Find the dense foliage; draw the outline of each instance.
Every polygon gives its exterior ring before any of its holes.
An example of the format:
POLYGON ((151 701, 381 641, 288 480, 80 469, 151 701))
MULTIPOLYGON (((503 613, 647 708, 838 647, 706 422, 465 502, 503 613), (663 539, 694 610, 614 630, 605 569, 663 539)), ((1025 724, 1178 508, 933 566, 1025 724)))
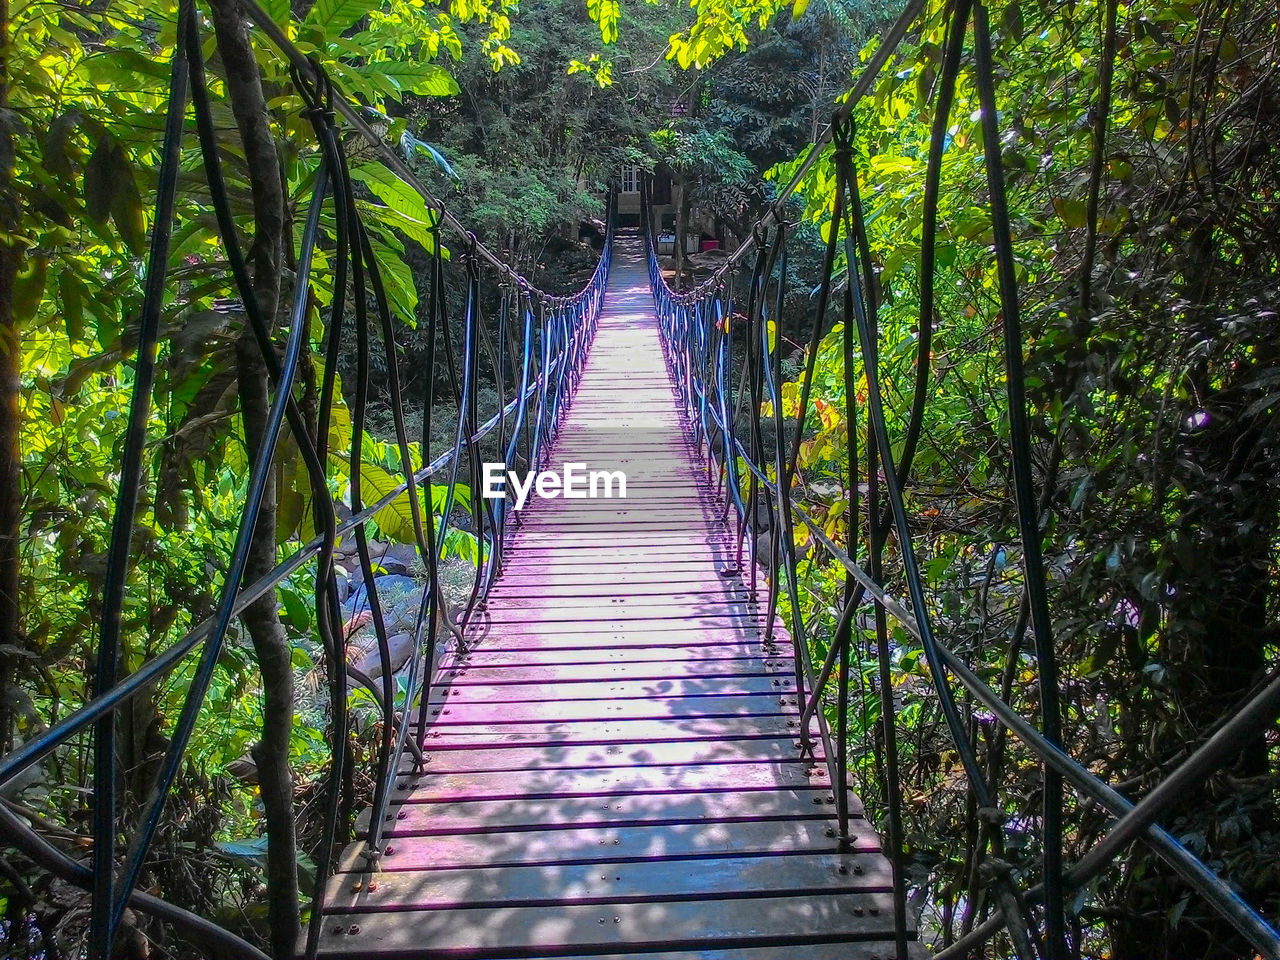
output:
MULTIPOLYGON (((1079 762, 1138 795, 1211 733, 1218 719, 1266 679, 1277 663, 1275 429, 1276 176, 1277 54, 1273 11, 1264 5, 1055 3, 994 4, 1002 163, 1008 181, 1024 318, 1044 536, 1070 748, 1079 762), (1099 78, 1114 63, 1109 93, 1099 78)), ((976 93, 963 72, 942 163, 941 237, 928 413, 908 492, 939 634, 1030 717, 1039 709, 1011 499, 998 299, 976 93)), ((895 645, 911 858, 924 901, 933 900, 943 943, 989 911, 979 880, 983 858, 1004 859, 1027 881, 1036 875, 1040 767, 1007 739, 995 718, 968 704, 966 721, 1005 800, 995 835, 967 795, 916 648, 899 629, 895 645)), ((944 33, 936 10, 925 30, 908 40, 855 111, 859 171, 882 299, 880 364, 899 441, 909 405, 919 319, 921 193, 944 33)), ((1159 860, 1139 847, 1115 869, 1081 891, 1072 907, 1088 955, 1122 957, 1239 957, 1250 951, 1159 860)), ((1273 919, 1278 907, 1276 741, 1273 734, 1241 745, 1240 757, 1184 800, 1163 822, 1273 919)), ((822 344, 817 384, 824 413, 804 453, 811 507, 837 531, 837 484, 845 463, 840 337, 834 330, 822 344)), ((834 191, 829 153, 804 182, 805 217, 824 223, 834 191)), ((1071 813, 1068 859, 1077 859, 1106 829, 1097 810, 1082 804, 1071 813)), ((866 781, 873 797, 882 767, 875 700, 866 700, 866 781)), ((812 567, 813 616, 830 622, 834 569, 812 567)), ((874 656, 868 646, 862 684, 874 686, 874 656)))

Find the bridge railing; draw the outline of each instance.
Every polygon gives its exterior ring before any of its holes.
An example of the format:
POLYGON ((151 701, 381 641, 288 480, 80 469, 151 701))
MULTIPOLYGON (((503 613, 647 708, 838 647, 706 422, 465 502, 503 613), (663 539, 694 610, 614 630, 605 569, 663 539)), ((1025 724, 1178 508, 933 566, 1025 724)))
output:
POLYGON ((668 363, 692 433, 737 517, 737 562, 750 542, 748 579, 755 594, 757 560, 771 571, 766 614, 771 632, 783 582, 789 594, 797 687, 802 707, 801 745, 808 748, 811 719, 820 722, 837 799, 840 837, 848 838, 848 677, 855 612, 869 602, 873 608, 885 765, 887 843, 892 863, 898 955, 905 958, 907 929, 902 810, 888 627, 890 618, 921 645, 934 691, 977 808, 998 818, 1003 809, 962 720, 956 697, 962 691, 984 706, 1040 763, 1043 783, 1041 882, 1028 890, 1016 889, 1007 871, 993 871, 986 885, 998 912, 936 956, 941 960, 968 957, 1004 928, 1019 960, 1064 960, 1071 955, 1065 916, 1066 897, 1081 890, 1137 838, 1145 843, 1266 957, 1280 957, 1280 933, 1223 879, 1156 822, 1189 786, 1198 783, 1236 752, 1241 741, 1266 729, 1280 710, 1280 677, 1272 681, 1221 721, 1216 731, 1137 805, 1073 758, 1062 743, 1057 671, 1040 539, 1023 368, 1020 305, 1001 160, 990 29, 982 0, 959 0, 947 8, 946 50, 934 97, 934 116, 923 203, 920 267, 921 295, 915 381, 905 439, 897 452, 890 443, 877 361, 879 292, 865 225, 854 151, 853 111, 925 6, 913 0, 889 32, 827 129, 743 243, 711 277, 690 290, 673 290, 661 272, 651 223, 646 219, 649 273, 668 363), (922 431, 930 384, 940 173, 957 81, 967 36, 973 37, 969 70, 980 104, 1001 311, 1010 437, 1008 455, 1024 562, 1024 585, 1039 677, 1041 726, 1034 726, 947 646, 934 630, 903 492, 922 431), (786 281, 786 201, 827 149, 835 167, 835 197, 795 422, 783 422, 781 336, 770 333, 782 314, 786 281), (841 299, 844 412, 848 456, 845 544, 835 543, 795 498, 793 488, 828 306, 841 299), (802 523, 819 548, 845 571, 843 601, 828 652, 814 676, 798 594, 795 521, 802 523), (1114 818, 1107 835, 1070 868, 1064 863, 1063 784, 1114 818), (896 538, 908 599, 901 600, 885 591, 884 556, 889 536, 896 538), (769 556, 756 556, 757 510, 762 505, 769 519, 769 556), (827 730, 820 706, 835 673, 835 731, 827 730), (744 294, 735 292, 735 273, 749 257, 751 266, 744 294), (840 251, 848 267, 842 290, 833 283, 840 251), (868 449, 858 451, 857 418, 868 424, 868 449), (866 377, 866 403, 857 401, 857 366, 866 377), (766 403, 772 423, 768 438, 760 420, 766 403))
MULTIPOLYGON (((198 720, 231 622, 253 604, 275 598, 276 587, 314 561, 314 616, 328 671, 330 762, 311 916, 319 919, 333 854, 347 831, 340 813, 354 802, 345 790, 352 681, 365 687, 377 702, 380 728, 371 815, 363 852, 373 862, 380 856, 385 809, 401 763, 424 761, 414 731, 424 724, 441 630, 460 636, 499 571, 510 516, 505 499, 482 499, 481 444, 497 451, 504 467, 538 468, 571 401, 599 318, 611 263, 612 208, 601 259, 587 284, 573 296, 554 296, 530 284, 436 201, 407 164, 364 123, 356 106, 342 99, 319 64, 305 57, 257 4, 246 4, 256 25, 289 62, 318 154, 296 260, 296 279, 282 325, 283 349, 261 308, 229 204, 216 137, 196 0, 181 0, 171 73, 153 233, 147 262, 135 375, 120 469, 91 700, 0 760, 0 788, 92 729, 92 867, 57 850, 11 809, 0 805, 0 832, 35 863, 91 893, 90 954, 108 958, 126 906, 154 915, 216 955, 266 959, 256 947, 205 919, 137 889, 167 801, 198 720), (187 109, 193 116, 217 229, 243 311, 265 364, 272 394, 215 613, 139 668, 125 674, 119 661, 133 535, 142 491, 154 487, 144 462, 187 109), (395 317, 352 180, 338 118, 429 204, 432 247, 426 331, 428 381, 434 382, 438 348, 445 355, 458 411, 452 446, 431 458, 433 387, 428 389, 420 431, 420 467, 416 468, 401 393, 395 317), (124 823, 116 755, 116 713, 191 658, 197 660, 149 796, 130 798, 142 815, 124 823), (411 514, 414 548, 428 578, 414 619, 411 652, 399 679, 379 598, 368 527, 386 507, 406 500, 411 514), (315 535, 265 575, 244 583, 268 482, 286 425, 306 469, 315 535), (371 326, 381 341, 401 476, 395 487, 366 503, 361 467, 370 386, 371 326), (349 665, 334 560, 339 537, 354 537, 377 649, 378 677, 349 665), (309 320, 323 213, 332 214, 332 301, 324 327, 318 408, 309 417, 293 396, 303 355, 310 351, 309 320), (463 480, 470 485, 471 531, 477 542, 476 574, 460 617, 452 617, 439 579, 444 544, 463 480), (334 495, 330 428, 339 400, 336 378, 340 355, 349 348, 353 332, 357 370, 351 414, 348 503, 334 495), (444 232, 459 237, 466 285, 461 356, 454 358, 446 296, 444 232), (498 412, 480 423, 478 397, 484 362, 498 389, 498 412), (485 322, 482 272, 497 282, 496 345, 485 322), (430 487, 442 480, 446 491, 437 519, 430 487), (132 837, 125 851, 117 846, 120 835, 132 837)), ((305 953, 314 955, 320 924, 311 923, 305 953)))

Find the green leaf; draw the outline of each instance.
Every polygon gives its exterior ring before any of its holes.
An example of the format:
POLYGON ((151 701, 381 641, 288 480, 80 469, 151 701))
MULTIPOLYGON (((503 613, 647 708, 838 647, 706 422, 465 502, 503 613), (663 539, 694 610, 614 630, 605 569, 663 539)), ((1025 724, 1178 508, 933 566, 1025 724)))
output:
POLYGON ((304 23, 321 29, 328 38, 336 38, 358 20, 381 6, 381 0, 318 0, 306 16, 304 23))
POLYGON ((310 628, 311 622, 311 612, 310 605, 300 596, 292 590, 284 589, 280 592, 287 617, 296 630, 305 634, 310 628))
POLYGON ((282 26, 286 25, 292 17, 292 13, 290 0, 262 0, 262 7, 266 11, 273 21, 282 26))
POLYGON ((83 285, 71 270, 65 268, 59 273, 58 288, 63 318, 68 338, 73 342, 80 342, 84 337, 84 312, 83 285))
POLYGON ((365 184, 376 197, 397 213, 426 225, 434 223, 435 213, 428 208, 424 199, 415 189, 380 163, 375 162, 353 167, 350 172, 352 178, 365 184))
POLYGON ((35 316, 43 297, 47 276, 48 259, 41 257, 32 257, 19 270, 13 282, 12 302, 14 318, 21 324, 28 322, 35 316))
POLYGON ((1085 226, 1087 222, 1087 207, 1083 201, 1075 199, 1068 199, 1059 197, 1052 200, 1055 212, 1065 225, 1070 228, 1080 228, 1085 226))
POLYGON ((54 119, 46 131, 42 145, 42 164, 47 171, 70 180, 74 173, 71 161, 72 146, 71 139, 80 121, 80 114, 78 110, 70 110, 54 119))
POLYGON ((132 170, 122 148, 117 146, 114 176, 115 184, 111 194, 111 217, 127 247, 133 253, 140 256, 146 250, 146 232, 142 201, 132 170))
POLYGON ((401 91, 423 96, 451 96, 460 93, 460 87, 452 75, 442 67, 434 63, 408 60, 371 63, 357 70, 366 77, 381 76, 391 78, 397 88, 401 91))
MULTIPOLYGON (((388 538, 404 543, 416 543, 416 537, 410 501, 407 490, 402 492, 387 505, 375 513, 372 519, 388 538)), ((376 464, 362 463, 360 471, 362 501, 368 505, 378 501, 401 485, 402 480, 376 464)))
POLYGON ((104 136, 97 143, 85 167, 84 180, 85 209, 88 216, 100 225, 105 224, 111 210, 112 195, 114 187, 114 165, 113 154, 115 145, 111 138, 104 136))
POLYGON ((792 13, 793 20, 799 20, 804 16, 809 4, 809 0, 794 0, 792 13))

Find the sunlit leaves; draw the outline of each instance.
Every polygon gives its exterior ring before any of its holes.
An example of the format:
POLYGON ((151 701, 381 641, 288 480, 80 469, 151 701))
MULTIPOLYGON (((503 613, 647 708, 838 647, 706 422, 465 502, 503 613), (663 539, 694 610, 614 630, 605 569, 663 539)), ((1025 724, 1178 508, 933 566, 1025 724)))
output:
POLYGON ((450 96, 459 93, 458 83, 444 68, 429 62, 397 61, 388 60, 372 63, 361 68, 362 72, 390 78, 400 91, 425 96, 450 96))
POLYGON ((767 27, 774 15, 785 5, 782 0, 692 0, 690 4, 696 15, 696 20, 685 32, 672 35, 669 39, 667 58, 678 63, 681 68, 704 67, 729 52, 735 50, 745 50, 749 41, 749 29, 767 27))
POLYGON ((304 19, 304 25, 318 28, 323 35, 336 37, 372 11, 381 5, 382 0, 317 0, 304 19))
POLYGON ((428 208, 421 195, 382 164, 375 162, 352 168, 351 173, 353 179, 365 184, 376 197, 386 205, 385 209, 376 207, 366 207, 386 223, 397 228, 413 239, 429 252, 433 251, 435 244, 431 229, 437 219, 436 212, 428 208))
POLYGON ((570 61, 567 71, 568 75, 586 75, 593 79, 597 87, 602 89, 611 85, 613 81, 613 66, 611 61, 604 59, 598 54, 592 53, 586 62, 576 59, 570 61))
POLYGON ((588 13, 592 20, 599 24, 602 41, 606 44, 614 44, 618 38, 618 26, 621 9, 621 3, 617 0, 586 0, 588 13))

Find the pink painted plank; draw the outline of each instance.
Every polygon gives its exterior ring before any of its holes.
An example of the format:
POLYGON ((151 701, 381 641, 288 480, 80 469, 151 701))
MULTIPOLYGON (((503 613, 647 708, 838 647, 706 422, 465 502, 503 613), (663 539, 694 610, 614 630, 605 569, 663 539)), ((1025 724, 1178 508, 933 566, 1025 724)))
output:
MULTIPOLYGON (((563 903, 552 910, 535 906, 357 914, 357 935, 333 934, 338 925, 325 919, 319 955, 349 958, 375 948, 383 955, 429 960, 445 957, 494 958, 500 948, 510 956, 528 956, 537 949, 559 954, 574 949, 591 954, 629 948, 663 951, 658 956, 711 940, 738 946, 785 943, 804 944, 817 935, 839 943, 882 940, 892 936, 892 901, 885 893, 859 893, 814 897, 790 897, 596 905, 563 903)), ((792 955, 801 960, 807 947, 798 946, 792 955)))
POLYGON ((747 588, 733 580, 721 577, 712 569, 703 575, 682 580, 674 580, 669 573, 666 580, 655 579, 662 574, 654 574, 651 580, 635 574, 620 574, 611 582, 587 582, 571 577, 538 576, 532 572, 514 576, 507 574, 491 589, 489 596, 490 606, 503 598, 541 598, 608 597, 624 591, 627 597, 656 597, 678 595, 704 596, 709 595, 747 595, 747 588))
POLYGON ((552 864, 537 866, 480 867, 418 875, 395 872, 337 877, 330 885, 326 912, 358 913, 400 909, 400 904, 411 904, 414 910, 534 904, 651 902, 731 896, 745 888, 785 895, 826 895, 850 891, 881 892, 891 889, 891 874, 882 858, 856 854, 800 854, 783 857, 713 858, 671 862, 663 868, 644 863, 552 864))
POLYGON ((795 714, 794 696, 780 697, 768 694, 687 698, 616 700, 527 701, 506 703, 496 716, 493 707, 452 700, 448 706, 438 704, 430 708, 429 714, 442 728, 454 724, 470 725, 490 722, 519 723, 572 722, 587 720, 659 719, 672 718, 693 719, 731 716, 744 717, 795 714))
MULTIPOLYGON (((675 793, 586 797, 526 798, 516 805, 504 800, 466 801, 432 801, 419 791, 389 811, 384 829, 396 835, 425 836, 554 827, 631 826, 703 822, 726 822, 813 819, 832 826, 835 807, 832 792, 823 785, 808 788, 694 793, 675 793)), ((863 817, 860 801, 850 792, 850 808, 854 816, 863 817)), ((367 815, 358 824, 360 831, 367 831, 367 815)))
POLYGON ((781 660, 747 659, 722 661, 646 662, 634 663, 517 665, 513 667, 486 667, 470 663, 442 670, 438 683, 457 687, 544 683, 609 683, 620 680, 694 680, 718 677, 779 677, 793 673, 791 665, 781 660))
POLYGON ((788 675, 770 677, 678 678, 662 678, 650 680, 623 680, 581 684, 540 683, 535 681, 490 686, 435 688, 431 703, 505 703, 536 700, 561 701, 586 699, 591 700, 653 699, 694 697, 709 698, 743 694, 772 695, 789 694, 794 691, 794 682, 788 675))
MULTIPOLYGON (((540 626, 536 624, 491 624, 473 623, 468 626, 465 637, 470 650, 483 650, 539 648, 548 650, 608 647, 612 648, 688 646, 692 647, 734 644, 759 644, 762 651, 771 654, 766 637, 766 624, 721 620, 715 626, 701 629, 682 626, 678 621, 652 621, 638 624, 606 623, 595 629, 565 630, 561 624, 540 626)), ((789 633, 775 627, 772 645, 789 643, 789 633)))
POLYGON ((617 649, 595 646, 583 649, 558 650, 539 646, 504 650, 486 643, 458 656, 455 663, 440 671, 437 676, 452 676, 449 672, 466 668, 503 669, 533 666, 587 664, 695 663, 728 661, 741 662, 766 662, 781 661, 790 666, 792 654, 789 642, 783 651, 766 656, 755 639, 737 644, 704 645, 696 646, 676 644, 665 647, 630 647, 617 649))
MULTIPOLYGON (((658 719, 615 721, 590 720, 574 722, 549 722, 518 724, 484 723, 437 726, 427 731, 421 742, 427 750, 471 749, 475 746, 541 746, 571 744, 655 743, 664 741, 741 739, 797 736, 799 722, 795 715, 778 715, 745 717, 723 717, 688 720, 658 719)), ((816 725, 811 724, 811 734, 817 735, 816 725)))
MULTIPOLYGON (((536 747, 525 744, 473 744, 464 749, 436 750, 430 739, 425 740, 429 774, 538 770, 613 769, 636 767, 723 764, 749 764, 803 760, 795 739, 783 736, 770 738, 662 741, 629 743, 619 742, 600 744, 553 744, 536 747)), ((411 775, 416 761, 406 754, 402 771, 411 775)), ((814 748, 814 759, 824 761, 821 744, 814 748)))
POLYGON ((571 796, 598 796, 639 793, 686 793, 707 790, 765 790, 829 785, 829 778, 824 765, 795 762, 763 763, 728 766, 715 765, 676 765, 668 767, 646 767, 558 770, 547 774, 536 770, 447 774, 405 779, 406 789, 393 791, 393 799, 402 801, 407 791, 420 789, 433 800, 526 799, 536 797, 571 796))
MULTIPOLYGON (((772 821, 715 822, 701 821, 682 824, 562 828, 390 839, 380 864, 385 871, 453 869, 483 864, 488 866, 621 860, 657 860, 787 853, 839 853, 833 828, 825 821, 792 819, 772 821)), ((863 820, 851 821, 851 852, 875 853, 880 850, 880 839, 863 820)))

